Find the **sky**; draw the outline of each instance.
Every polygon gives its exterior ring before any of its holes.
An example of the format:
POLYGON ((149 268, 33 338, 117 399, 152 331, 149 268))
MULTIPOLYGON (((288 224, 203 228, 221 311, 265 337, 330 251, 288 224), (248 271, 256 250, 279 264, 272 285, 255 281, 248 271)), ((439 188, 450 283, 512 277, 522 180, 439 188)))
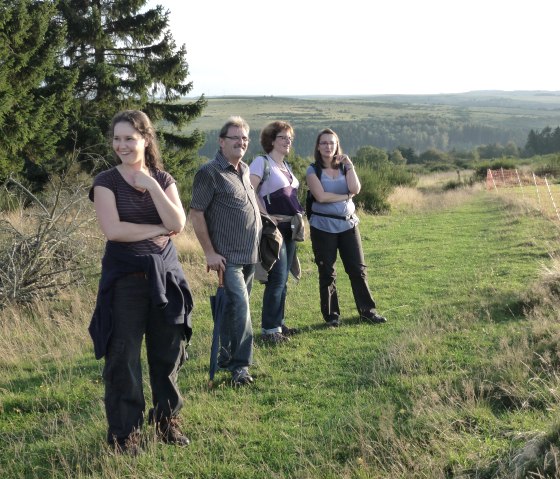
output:
POLYGON ((150 0, 148 5, 159 4, 170 11, 170 30, 177 44, 186 46, 189 78, 194 87, 188 96, 254 95, 258 96, 416 94, 458 93, 479 90, 543 90, 560 91, 560 64, 557 58, 558 36, 558 0, 286 0, 279 2, 248 0, 241 2, 218 0, 150 0))

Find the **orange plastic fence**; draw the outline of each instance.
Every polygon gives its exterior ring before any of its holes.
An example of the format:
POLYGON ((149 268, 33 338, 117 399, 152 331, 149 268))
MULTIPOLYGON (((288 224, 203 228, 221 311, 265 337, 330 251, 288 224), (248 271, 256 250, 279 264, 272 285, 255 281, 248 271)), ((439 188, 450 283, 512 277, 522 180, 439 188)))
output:
POLYGON ((501 169, 495 170, 487 169, 486 187, 488 190, 503 187, 513 187, 523 185, 545 185, 545 179, 537 176, 531 173, 524 172, 516 169, 512 170, 510 169, 501 169))

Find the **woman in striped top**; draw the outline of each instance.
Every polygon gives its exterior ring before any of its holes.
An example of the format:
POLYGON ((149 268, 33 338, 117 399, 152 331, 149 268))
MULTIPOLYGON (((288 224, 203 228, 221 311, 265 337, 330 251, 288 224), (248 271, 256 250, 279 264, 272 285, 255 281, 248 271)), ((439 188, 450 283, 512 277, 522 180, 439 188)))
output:
POLYGON ((192 297, 170 237, 182 231, 186 217, 173 177, 163 170, 155 130, 149 118, 142 111, 128 110, 117 114, 113 119, 110 131, 112 146, 119 164, 95 177, 90 197, 93 201, 99 225, 107 239, 96 307, 89 330, 94 342, 96 358, 106 357, 103 375, 105 386, 105 405, 108 423, 108 441, 118 452, 139 453, 139 430, 142 425, 145 406, 141 367, 141 345, 145 334, 153 404, 148 416, 163 442, 186 445, 190 442, 178 428, 178 415, 183 403, 177 384, 177 374, 186 357, 186 343, 191 335, 190 314, 192 307, 192 297))

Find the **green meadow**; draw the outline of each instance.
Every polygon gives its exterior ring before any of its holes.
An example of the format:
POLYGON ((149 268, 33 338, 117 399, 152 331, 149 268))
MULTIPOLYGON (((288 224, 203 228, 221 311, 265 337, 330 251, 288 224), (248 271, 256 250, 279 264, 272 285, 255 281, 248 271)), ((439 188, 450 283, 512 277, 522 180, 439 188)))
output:
POLYGON ((362 146, 371 145, 391 151, 398 146, 412 148, 419 153, 435 148, 444 151, 470 151, 482 145, 500 144, 504 146, 510 143, 522 147, 526 144, 530 130, 540 130, 547 126, 554 128, 560 124, 560 94, 556 92, 531 92, 480 91, 466 93, 442 95, 321 96, 295 97, 251 96, 210 97, 202 115, 185 128, 185 132, 190 134, 195 128, 206 134, 206 144, 198 151, 202 156, 213 157, 217 146, 218 131, 230 115, 239 115, 246 119, 251 127, 251 143, 246 157, 250 158, 259 153, 259 132, 268 123, 275 120, 289 121, 295 129, 296 140, 293 146, 295 153, 305 157, 312 154, 317 133, 325 127, 335 128, 340 137, 345 151, 352 155, 362 146))
MULTIPOLYGON (((219 372, 213 389, 207 386, 208 360, 212 327, 209 298, 217 286, 214 276, 206 273, 204 260, 190 229, 176 238, 184 268, 195 292, 194 333, 187 362, 178 380, 186 402, 181 414, 183 428, 193 443, 185 449, 159 444, 148 426, 143 431, 144 453, 138 457, 116 456, 106 445, 101 362, 95 360, 86 328, 94 305, 97 275, 90 277, 90 284, 26 307, 4 306, 0 319, 0 478, 434 478, 555 477, 560 445, 558 420, 560 340, 554 291, 553 270, 560 232, 554 222, 506 197, 478 188, 426 194, 402 188, 392 196, 393 212, 384 216, 361 215, 361 229, 370 285, 380 312, 389 319, 383 326, 360 323, 342 265, 338 262, 338 282, 342 300, 342 327, 327 329, 320 315, 317 278, 309 240, 300 244, 299 253, 303 274, 298 284, 290 278, 286 316, 288 324, 302 329, 288 344, 274 348, 259 342, 262 284, 255 283, 251 300, 255 341, 254 386, 234 389, 227 374, 219 372)), ((98 236, 90 257, 93 264, 100 262, 102 240, 98 236)))

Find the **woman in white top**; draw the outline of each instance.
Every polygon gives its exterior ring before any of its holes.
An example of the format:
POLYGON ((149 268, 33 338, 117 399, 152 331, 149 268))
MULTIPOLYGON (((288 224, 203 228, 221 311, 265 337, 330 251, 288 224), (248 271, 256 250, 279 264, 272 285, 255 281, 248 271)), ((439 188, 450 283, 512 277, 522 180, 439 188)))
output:
POLYGON ((289 217, 304 211, 297 197, 299 182, 285 161, 285 157, 289 154, 294 137, 293 129, 289 123, 282 121, 275 121, 266 126, 262 131, 260 136, 261 144, 266 154, 255 158, 250 165, 251 182, 257 193, 257 201, 262 212, 269 215, 276 223, 283 237, 283 242, 280 252, 280 257, 269 272, 263 298, 262 315, 262 340, 275 344, 287 341, 289 336, 295 333, 297 329, 286 327, 284 313, 287 290, 288 277, 296 251, 296 243, 292 238, 292 232, 289 217))

